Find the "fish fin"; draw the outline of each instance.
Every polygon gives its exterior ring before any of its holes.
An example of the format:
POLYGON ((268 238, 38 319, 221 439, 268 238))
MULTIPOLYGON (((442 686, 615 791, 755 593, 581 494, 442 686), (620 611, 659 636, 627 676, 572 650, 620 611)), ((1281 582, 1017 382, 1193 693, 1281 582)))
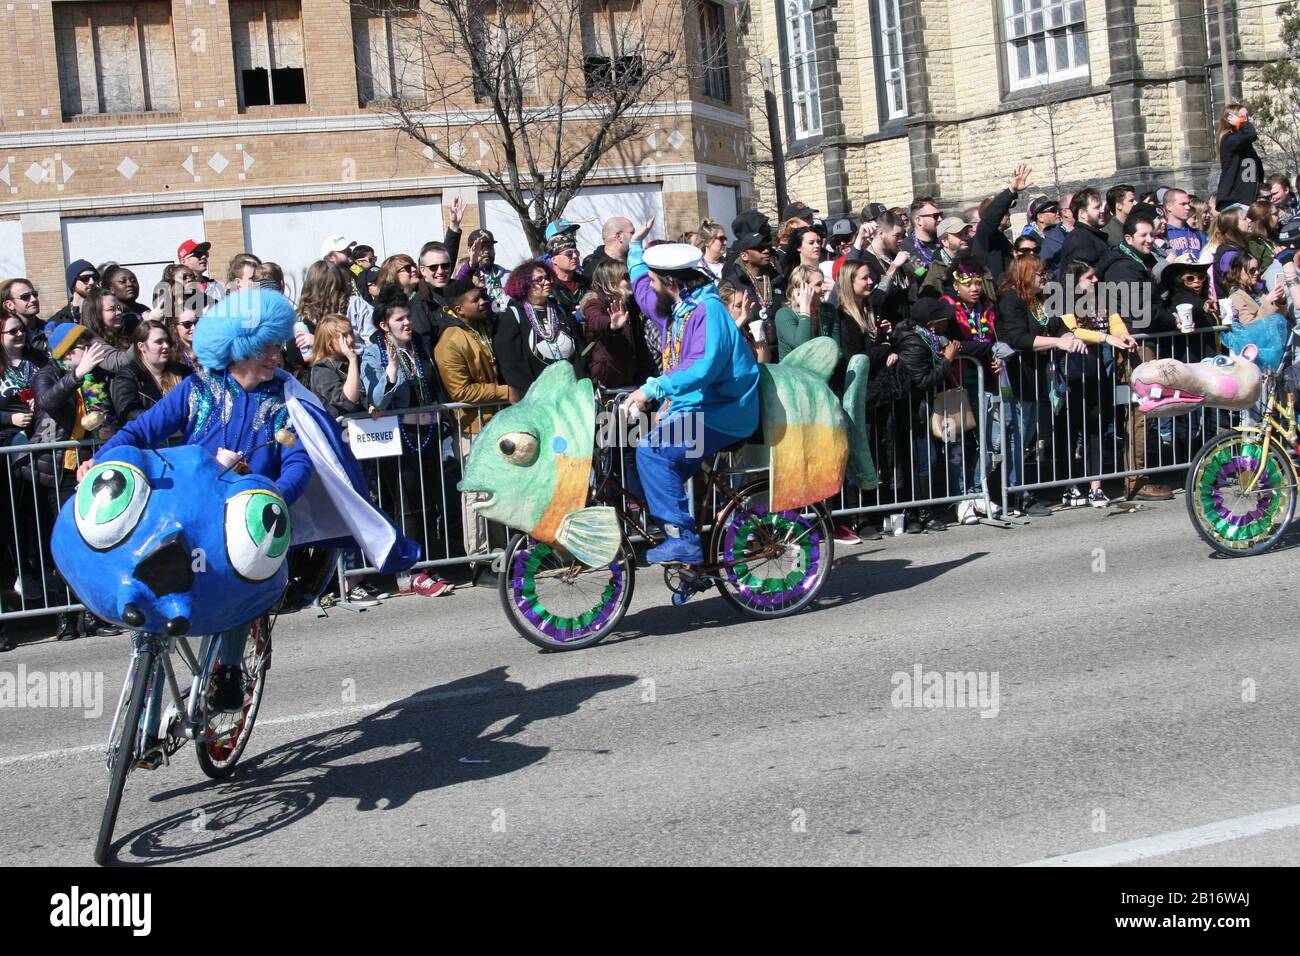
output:
POLYGON ((849 478, 863 490, 873 490, 878 486, 879 480, 870 449, 867 430, 867 416, 866 407, 869 361, 866 355, 860 354, 850 357, 846 371, 842 406, 848 420, 849 440, 849 478))
POLYGON ((823 335, 814 337, 794 349, 782 359, 780 364, 790 367, 800 368, 808 371, 825 381, 829 381, 840 358, 839 346, 832 338, 823 335))
POLYGON ((589 567, 601 567, 612 563, 617 557, 622 538, 617 515, 612 507, 601 506, 586 508, 569 514, 563 519, 555 537, 556 543, 589 567))

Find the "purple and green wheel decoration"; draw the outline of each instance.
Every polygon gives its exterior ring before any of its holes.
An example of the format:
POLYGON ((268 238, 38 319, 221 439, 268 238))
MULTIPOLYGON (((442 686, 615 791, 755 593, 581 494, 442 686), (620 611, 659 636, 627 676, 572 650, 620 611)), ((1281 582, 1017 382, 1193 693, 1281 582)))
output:
POLYGON ((1286 479, 1279 461, 1258 443, 1234 441, 1215 449, 1199 471, 1195 491, 1201 511, 1214 534, 1235 546, 1246 546, 1271 534, 1285 509, 1287 494, 1286 479), (1259 474, 1258 483, 1248 494, 1240 491, 1241 482, 1253 480, 1259 474), (1260 474, 1261 459, 1265 466, 1260 474))
POLYGON ((759 610, 774 610, 788 606, 802 600, 816 584, 825 546, 816 513, 803 513, 794 510, 772 513, 761 507, 752 507, 732 514, 721 541, 721 559, 726 565, 727 580, 741 601, 759 610), (757 533, 761 525, 779 541, 788 543, 781 557, 747 563, 744 559, 746 552, 762 549, 762 539, 757 533))
POLYGON ((578 575, 574 583, 555 578, 552 586, 542 588, 545 594, 538 594, 539 572, 557 571, 571 564, 572 559, 565 558, 545 543, 534 542, 531 547, 516 550, 509 570, 512 602, 522 618, 538 632, 551 640, 561 644, 580 640, 603 630, 619 608, 627 583, 622 559, 599 570, 588 570, 578 575), (608 577, 601 582, 601 572, 607 572, 608 577))

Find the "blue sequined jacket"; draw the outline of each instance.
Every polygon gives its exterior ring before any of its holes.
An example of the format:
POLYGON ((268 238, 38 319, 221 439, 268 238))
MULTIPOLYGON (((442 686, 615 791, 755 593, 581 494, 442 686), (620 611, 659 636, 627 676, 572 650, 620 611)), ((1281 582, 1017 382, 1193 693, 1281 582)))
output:
POLYGON ((246 453, 248 470, 272 479, 290 505, 303 493, 312 475, 312 463, 301 442, 287 449, 274 441, 275 431, 289 425, 283 383, 276 378, 247 392, 227 373, 201 369, 186 378, 154 406, 116 432, 96 453, 97 458, 121 444, 144 448, 159 447, 179 432, 187 444, 201 445, 215 455, 220 448, 246 453))

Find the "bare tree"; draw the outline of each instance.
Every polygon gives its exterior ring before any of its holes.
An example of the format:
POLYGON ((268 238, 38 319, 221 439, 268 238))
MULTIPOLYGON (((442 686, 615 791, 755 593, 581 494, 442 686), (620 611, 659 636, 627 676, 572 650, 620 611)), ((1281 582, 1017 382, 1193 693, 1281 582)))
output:
POLYGON ((1286 2, 1279 5, 1275 12, 1280 22, 1279 31, 1285 50, 1283 55, 1264 65, 1258 77, 1256 95, 1244 100, 1260 138, 1258 147, 1268 167, 1280 167, 1290 176, 1300 177, 1300 124, 1296 118, 1295 101, 1300 94, 1300 3, 1286 2))
POLYGON ((690 98, 691 85, 709 65, 700 61, 698 45, 688 56, 684 18, 694 6, 655 0, 549 0, 545 3, 500 0, 353 0, 353 17, 362 99, 382 108, 397 128, 425 147, 429 156, 495 192, 518 214, 532 250, 542 250, 546 224, 558 218, 603 161, 614 156, 630 167, 640 166, 648 150, 643 142, 652 130, 653 104, 666 99, 690 98))

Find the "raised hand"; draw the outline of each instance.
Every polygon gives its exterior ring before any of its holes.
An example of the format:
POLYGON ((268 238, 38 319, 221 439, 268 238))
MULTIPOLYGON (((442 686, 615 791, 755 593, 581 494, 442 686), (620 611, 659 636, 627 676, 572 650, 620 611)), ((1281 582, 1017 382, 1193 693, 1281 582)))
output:
POLYGON ((460 196, 455 196, 452 200, 449 209, 451 227, 453 231, 460 231, 460 227, 466 210, 466 205, 460 196))
POLYGON ((1033 169, 1026 163, 1021 163, 1016 167, 1011 178, 1010 185, 1010 189, 1014 192, 1021 192, 1028 188, 1030 184, 1030 175, 1033 169))
POLYGON ((642 225, 635 230, 632 236, 632 241, 643 241, 653 227, 655 220, 655 216, 651 215, 642 225))
POLYGON ((616 299, 611 302, 609 309, 610 329, 617 331, 623 329, 626 325, 628 321, 628 315, 626 307, 621 299, 616 299))

